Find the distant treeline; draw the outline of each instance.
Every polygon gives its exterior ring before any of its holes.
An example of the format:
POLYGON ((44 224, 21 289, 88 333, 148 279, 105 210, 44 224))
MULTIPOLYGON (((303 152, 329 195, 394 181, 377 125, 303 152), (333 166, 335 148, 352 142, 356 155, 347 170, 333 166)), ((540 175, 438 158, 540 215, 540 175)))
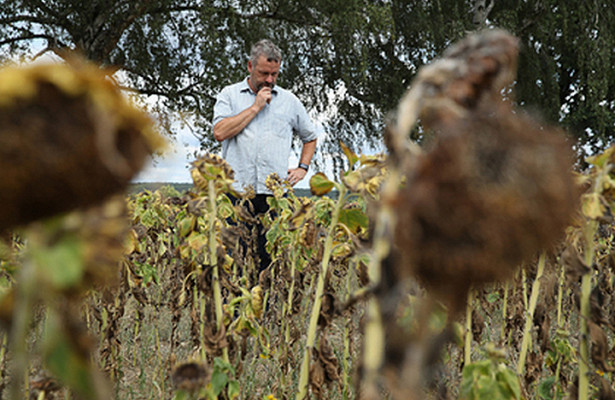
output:
MULTIPOLYGON (((153 191, 157 190, 161 187, 166 186, 171 186, 180 193, 184 193, 189 190, 193 189, 193 184, 191 183, 158 182, 140 182, 131 184, 129 188, 129 193, 133 194, 138 193, 145 190, 153 191)), ((309 189, 296 188, 294 189, 295 193, 298 197, 310 197, 311 193, 309 189)), ((337 192, 330 194, 330 197, 337 198, 337 192)))
POLYGON ((129 190, 130 193, 138 193, 145 190, 151 191, 155 191, 164 186, 170 186, 179 192, 183 193, 193 188, 193 183, 185 183, 163 182, 140 182, 138 183, 134 183, 130 185, 129 190))

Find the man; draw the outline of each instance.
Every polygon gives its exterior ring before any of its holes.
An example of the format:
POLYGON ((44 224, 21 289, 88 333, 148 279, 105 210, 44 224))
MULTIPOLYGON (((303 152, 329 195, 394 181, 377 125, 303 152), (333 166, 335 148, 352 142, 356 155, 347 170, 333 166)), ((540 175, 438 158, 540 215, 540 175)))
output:
MULTIPOLYGON (((265 187, 265 179, 272 173, 277 173, 280 178, 286 178, 293 186, 305 177, 316 148, 317 131, 305 108, 294 94, 275 85, 278 77, 281 63, 281 53, 278 47, 268 40, 261 40, 252 46, 248 67, 249 76, 244 80, 226 87, 219 94, 214 108, 213 129, 214 138, 222 144, 222 156, 235 172, 235 190, 242 191, 248 186, 253 186, 257 197, 252 200, 256 214, 268 211, 267 197, 272 193, 265 187), (303 144, 298 166, 290 169, 288 164, 293 138, 293 134, 297 134, 303 144)), ((270 259, 265 250, 265 232, 259 227, 258 247, 262 270, 268 266, 270 259)))

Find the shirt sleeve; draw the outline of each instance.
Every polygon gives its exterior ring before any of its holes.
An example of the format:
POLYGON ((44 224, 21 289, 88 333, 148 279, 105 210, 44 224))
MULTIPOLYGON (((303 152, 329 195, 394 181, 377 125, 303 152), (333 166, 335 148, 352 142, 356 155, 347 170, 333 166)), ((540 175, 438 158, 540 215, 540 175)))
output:
POLYGON ((214 106, 214 114, 212 122, 212 126, 214 126, 223 119, 234 115, 232 110, 230 94, 229 90, 225 88, 217 95, 216 102, 214 106))
POLYGON ((296 124, 294 127, 295 132, 298 134, 303 143, 309 142, 314 140, 318 138, 318 133, 315 125, 312 121, 302 103, 296 98, 297 108, 297 113, 296 124))

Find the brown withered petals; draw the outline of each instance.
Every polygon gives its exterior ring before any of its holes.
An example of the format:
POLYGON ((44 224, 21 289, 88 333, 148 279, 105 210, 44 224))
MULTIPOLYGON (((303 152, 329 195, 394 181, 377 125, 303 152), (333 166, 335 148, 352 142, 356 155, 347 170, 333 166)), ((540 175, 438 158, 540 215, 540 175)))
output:
POLYGON ((403 261, 397 264, 396 273, 401 276, 413 275, 450 305, 463 306, 469 287, 509 278, 520 264, 533 258, 540 250, 547 249, 561 239, 578 204, 578 191, 573 180, 572 169, 573 154, 564 134, 559 128, 550 127, 512 107, 502 94, 503 90, 512 83, 516 72, 517 40, 504 32, 496 31, 471 36, 445 53, 444 58, 428 66, 418 74, 406 102, 400 103, 399 113, 416 114, 426 131, 433 133, 433 139, 426 150, 409 156, 409 160, 400 164, 406 181, 393 202, 398 219, 394 241, 403 261))

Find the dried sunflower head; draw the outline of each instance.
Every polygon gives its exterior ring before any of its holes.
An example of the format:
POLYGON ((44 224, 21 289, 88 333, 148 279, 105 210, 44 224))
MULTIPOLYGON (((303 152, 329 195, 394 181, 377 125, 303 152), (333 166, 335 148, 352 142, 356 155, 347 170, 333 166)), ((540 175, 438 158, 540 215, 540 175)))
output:
POLYGON ((76 208, 97 204, 112 194, 122 191, 141 168, 149 154, 161 148, 163 141, 155 131, 153 122, 145 113, 131 104, 103 70, 91 64, 80 63, 40 65, 20 68, 8 67, 0 69, 0 166, 3 176, 0 186, 0 231, 5 229, 76 208))
POLYGON ((265 181, 265 186, 274 194, 276 198, 280 198, 284 195, 285 191, 284 183, 280 177, 277 173, 272 173, 268 175, 265 181))
POLYGON ((490 114, 474 114, 471 119, 460 120, 454 127, 447 128, 432 150, 420 157, 408 175, 407 185, 400 191, 396 210, 399 218, 395 241, 406 262, 405 267, 428 286, 446 296, 458 293, 462 299, 469 287, 510 277, 517 266, 535 256, 540 250, 547 249, 562 237, 578 204, 578 194, 572 175, 572 153, 560 131, 548 129, 519 114, 506 113, 494 116, 490 114))
POLYGON ((199 190, 207 193, 209 189, 209 182, 214 182, 215 186, 214 188, 216 192, 231 190, 231 186, 234 180, 234 172, 228 163, 220 156, 212 154, 205 154, 193 162, 192 165, 191 174, 195 187, 199 190))
POLYGON ((190 393, 194 393, 205 387, 209 379, 209 374, 207 368, 203 363, 196 361, 190 361, 178 365, 173 369, 171 377, 174 386, 176 390, 182 390, 190 393))
POLYGON ((392 203, 398 216, 394 243, 402 256, 396 266, 396 274, 415 276, 450 305, 463 306, 469 287, 508 278, 518 265, 553 245, 562 235, 578 205, 578 193, 572 174, 573 155, 562 130, 548 126, 512 108, 510 103, 502 99, 502 90, 513 81, 516 68, 517 40, 505 32, 495 31, 469 37, 446 52, 444 58, 425 68, 400 106, 401 119, 421 118, 424 128, 434 133, 434 140, 429 149, 401 162, 399 166, 407 181, 392 203))

